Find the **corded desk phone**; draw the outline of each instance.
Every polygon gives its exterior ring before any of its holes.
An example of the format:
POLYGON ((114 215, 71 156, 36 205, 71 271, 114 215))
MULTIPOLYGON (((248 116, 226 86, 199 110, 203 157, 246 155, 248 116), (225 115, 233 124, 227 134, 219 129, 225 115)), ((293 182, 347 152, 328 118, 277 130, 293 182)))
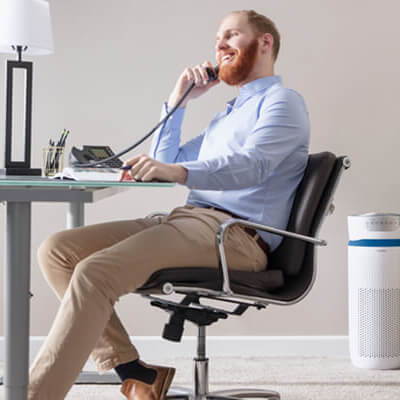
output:
MULTIPOLYGON (((109 146, 104 146, 84 145, 82 150, 75 147, 72 147, 69 157, 69 164, 72 166, 79 166, 80 164, 89 163, 95 161, 100 161, 114 156, 114 153, 109 146)), ((115 158, 98 165, 93 165, 97 168, 119 168, 124 164, 119 158, 115 158)))

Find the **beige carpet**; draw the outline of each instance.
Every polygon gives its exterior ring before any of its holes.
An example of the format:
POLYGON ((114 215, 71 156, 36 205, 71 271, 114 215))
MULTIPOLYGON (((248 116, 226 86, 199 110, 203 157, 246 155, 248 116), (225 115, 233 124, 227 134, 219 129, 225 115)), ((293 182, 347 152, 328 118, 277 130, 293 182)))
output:
MULTIPOLYGON (((400 400, 400 370, 384 371, 359 369, 354 367, 347 358, 287 358, 220 358, 213 359, 210 363, 210 390, 217 390, 245 387, 276 390, 281 393, 282 400, 335 400, 339 399, 352 400, 364 400, 370 396, 380 400, 400 400)), ((119 385, 74 385, 66 398, 68 400, 116 400, 125 398, 119 393, 119 385)), ((171 359, 160 357, 157 363, 176 366, 177 372, 173 385, 180 386, 191 386, 192 378, 192 362, 191 358, 171 359)), ((0 399, 4 398, 2 385, 0 387, 0 399)), ((151 363, 157 361, 151 360, 145 360, 151 363)))

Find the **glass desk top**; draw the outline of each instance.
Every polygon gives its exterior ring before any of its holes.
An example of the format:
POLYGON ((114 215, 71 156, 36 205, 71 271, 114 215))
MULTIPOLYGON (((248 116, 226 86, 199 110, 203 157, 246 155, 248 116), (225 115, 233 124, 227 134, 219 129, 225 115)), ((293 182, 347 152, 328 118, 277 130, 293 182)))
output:
POLYGON ((84 187, 130 187, 134 186, 145 187, 171 187, 176 185, 176 183, 170 182, 140 182, 122 181, 124 182, 116 181, 85 181, 63 180, 34 176, 6 176, 2 175, 0 178, 0 187, 13 187, 17 186, 32 187, 61 187, 65 188, 84 187))

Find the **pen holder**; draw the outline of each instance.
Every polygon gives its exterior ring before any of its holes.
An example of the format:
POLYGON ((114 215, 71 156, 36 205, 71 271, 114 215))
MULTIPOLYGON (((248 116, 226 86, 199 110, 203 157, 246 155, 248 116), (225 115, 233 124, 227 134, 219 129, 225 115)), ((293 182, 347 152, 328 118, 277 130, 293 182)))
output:
POLYGON ((53 176, 57 173, 62 171, 64 166, 64 147, 58 146, 50 146, 43 149, 43 175, 48 177, 49 176, 53 176))

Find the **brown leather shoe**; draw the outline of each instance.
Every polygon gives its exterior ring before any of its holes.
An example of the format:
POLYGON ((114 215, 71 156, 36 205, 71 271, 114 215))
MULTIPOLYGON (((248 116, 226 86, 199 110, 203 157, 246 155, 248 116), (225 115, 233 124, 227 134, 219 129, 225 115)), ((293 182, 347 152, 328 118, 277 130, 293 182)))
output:
POLYGON ((175 368, 144 364, 149 368, 156 370, 157 374, 153 384, 148 384, 142 381, 130 378, 123 381, 121 389, 121 393, 126 396, 128 400, 164 400, 165 397, 173 379, 175 372, 175 368))

